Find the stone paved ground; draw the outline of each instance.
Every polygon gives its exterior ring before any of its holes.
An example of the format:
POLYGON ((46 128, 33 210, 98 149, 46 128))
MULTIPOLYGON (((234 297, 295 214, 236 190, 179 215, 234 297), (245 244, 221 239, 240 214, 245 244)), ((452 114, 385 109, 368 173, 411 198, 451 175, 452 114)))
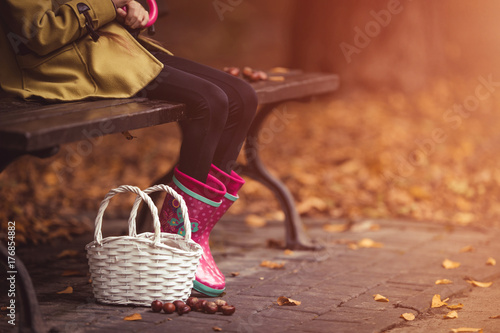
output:
MULTIPOLYGON (((319 252, 297 251, 288 254, 281 248, 268 247, 268 240, 283 240, 283 223, 273 222, 262 228, 254 229, 247 227, 240 217, 222 220, 213 233, 213 248, 216 260, 227 277, 227 291, 223 298, 236 306, 237 311, 233 316, 211 315, 193 312, 183 316, 152 313, 149 308, 101 305, 94 302, 87 276, 61 277, 62 271, 69 270, 87 271, 84 245, 92 240, 90 234, 69 243, 21 249, 18 252, 30 270, 47 326, 54 332, 213 332, 213 327, 219 327, 224 332, 388 332, 449 332, 452 328, 467 327, 483 328, 485 332, 500 332, 500 319, 488 318, 500 314, 500 266, 486 266, 486 260, 490 257, 500 259, 500 230, 464 228, 451 228, 440 225, 402 221, 361 221, 344 233, 327 233, 321 226, 327 222, 316 220, 306 221, 311 236, 326 246, 319 252), (431 298, 438 293, 444 299, 450 297, 449 304, 464 303, 457 319, 441 319, 449 310, 444 308, 430 309, 431 298), (349 244, 368 238, 380 243, 384 247, 350 249, 349 244), (298 306, 278 306, 276 301, 279 296, 285 296, 303 302, 298 306), (57 260, 56 256, 63 249, 76 249, 82 252, 77 257, 57 260), (472 287, 464 278, 494 282, 490 288, 472 287), (282 269, 272 269, 259 266, 263 259, 286 264, 282 269), (445 258, 462 263, 458 269, 446 270, 441 265, 445 258), (123 317, 140 312, 142 321, 124 322, 123 317), (418 318, 410 323, 399 317, 403 313, 413 313, 418 318), (375 302, 373 294, 380 294, 388 298, 389 302, 375 302), (436 279, 452 279, 453 284, 435 285, 436 279), (68 286, 74 287, 74 294, 56 294, 68 286), (474 246, 474 252, 459 252, 467 245, 474 246), (239 272, 238 276, 232 277, 230 272, 239 272), (380 225, 380 230, 372 230, 375 225, 380 225)), ((116 234, 124 228, 124 220, 106 223, 105 235, 116 234)), ((0 331, 14 331, 7 323, 4 310, 0 314, 0 331)), ((0 306, 7 302, 2 289, 0 306)))

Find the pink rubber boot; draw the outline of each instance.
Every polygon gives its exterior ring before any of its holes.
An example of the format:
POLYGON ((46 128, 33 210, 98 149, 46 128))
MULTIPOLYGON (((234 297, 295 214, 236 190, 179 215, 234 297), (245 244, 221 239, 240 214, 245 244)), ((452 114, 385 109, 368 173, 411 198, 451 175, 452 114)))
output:
MULTIPOLYGON (((175 168, 171 187, 182 196, 186 203, 191 224, 192 234, 192 240, 201 245, 204 251, 197 269, 193 288, 198 291, 211 296, 219 296, 225 289, 225 278, 213 271, 212 267, 216 267, 208 245, 208 237, 211 229, 207 231, 207 226, 211 224, 213 215, 220 206, 226 192, 225 186, 212 175, 208 175, 206 184, 199 181, 183 173, 175 168)), ((167 194, 160 213, 161 231, 183 235, 185 234, 184 222, 181 214, 179 202, 171 196, 167 194)))
MULTIPOLYGON (((232 205, 238 198, 237 193, 244 184, 245 182, 236 172, 232 171, 230 175, 216 167, 216 166, 212 164, 209 174, 213 176, 224 184, 226 188, 226 193, 223 198, 221 205, 217 209, 212 217, 211 221, 206 226, 205 232, 209 234, 215 225, 232 205)), ((213 263, 212 270, 224 279, 224 276, 216 265, 211 254, 210 250, 208 250, 206 254, 211 257, 208 262, 213 263)), ((199 244, 205 248, 209 248, 208 242, 208 238, 205 239, 206 244, 199 244)))

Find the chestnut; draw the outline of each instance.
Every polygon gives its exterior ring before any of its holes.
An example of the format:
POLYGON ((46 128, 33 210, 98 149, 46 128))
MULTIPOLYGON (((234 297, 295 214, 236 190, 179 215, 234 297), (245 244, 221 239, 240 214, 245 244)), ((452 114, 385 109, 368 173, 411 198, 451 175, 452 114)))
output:
POLYGON ((218 308, 217 304, 215 302, 209 301, 208 303, 207 301, 204 307, 205 312, 209 314, 215 314, 217 312, 218 308))
POLYGON ((223 315, 231 315, 235 313, 235 307, 231 305, 224 305, 221 307, 221 311, 223 315))
POLYGON ((224 67, 224 71, 229 74, 234 76, 238 77, 240 73, 240 69, 237 67, 224 67))
POLYGON ((218 307, 218 311, 220 312, 221 311, 221 307, 228 304, 227 303, 227 302, 221 299, 219 299, 215 301, 215 303, 218 307))
POLYGON ((179 300, 177 300, 171 303, 175 304, 174 305, 176 309, 177 310, 182 307, 186 305, 183 301, 179 300))
POLYGON ((199 299, 196 297, 189 297, 186 302, 186 304, 192 308, 193 308, 194 305, 199 302, 199 299))
POLYGON ((253 70, 251 67, 244 67, 242 73, 245 78, 250 78, 254 71, 253 70))
POLYGON ((189 313, 191 311, 191 307, 189 305, 185 305, 180 307, 177 309, 178 314, 181 315, 189 313))
POLYGON ((205 307, 205 304, 208 302, 205 300, 200 300, 195 304, 193 306, 193 310, 196 311, 203 312, 205 307))
POLYGON ((165 303, 163 306, 163 311, 168 314, 170 314, 174 312, 175 312, 176 308, 174 304, 172 303, 165 303))
POLYGON ((151 307, 152 311, 155 312, 159 312, 161 311, 163 307, 163 303, 161 301, 157 300, 156 300, 152 302, 151 307))

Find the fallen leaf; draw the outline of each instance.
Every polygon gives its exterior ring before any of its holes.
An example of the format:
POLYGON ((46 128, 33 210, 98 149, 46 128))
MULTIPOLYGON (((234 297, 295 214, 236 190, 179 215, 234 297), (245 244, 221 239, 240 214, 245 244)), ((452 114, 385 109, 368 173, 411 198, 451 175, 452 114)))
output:
POLYGON ((240 275, 240 272, 231 272, 231 276, 234 277, 236 277, 240 275))
POLYGON ((434 308, 438 308, 444 306, 448 306, 446 305, 448 304, 441 300, 441 296, 439 294, 435 294, 432 299, 431 303, 431 307, 434 308))
POLYGON ((372 241, 374 240, 367 238, 365 238, 361 240, 356 244, 361 248, 382 248, 383 246, 383 244, 378 242, 372 241))
POLYGON ((84 276, 86 275, 82 272, 77 270, 66 270, 60 275, 64 277, 77 276, 84 276))
POLYGON ((491 316, 488 318, 493 319, 500 319, 500 315, 495 315, 497 316, 491 316))
POLYGON ((79 253, 78 251, 74 250, 62 250, 57 256, 57 258, 61 259, 64 258, 74 257, 78 255, 79 253))
POLYGON ((265 267, 273 269, 279 269, 284 267, 285 263, 278 263, 266 260, 263 260, 260 265, 261 267, 265 267))
POLYGON ((301 301, 294 300, 284 296, 280 296, 277 300, 278 305, 281 306, 285 305, 288 306, 297 306, 301 304, 301 301))
POLYGON ((129 321, 133 321, 142 320, 142 316, 138 313, 135 313, 129 316, 125 317, 124 316, 124 320, 129 321))
POLYGON ((453 310, 461 309, 465 306, 461 303, 457 303, 459 304, 452 305, 448 305, 447 307, 448 309, 453 310))
POLYGON ((213 326, 212 329, 214 331, 222 331, 222 328, 215 326, 213 326))
POLYGON ((272 75, 268 77, 268 80, 271 81, 281 81, 279 82, 285 81, 285 77, 283 76, 278 76, 272 75))
POLYGON ((448 259, 445 259, 442 264, 442 266, 446 269, 454 269, 460 267, 461 264, 459 262, 455 262, 448 259))
POLYGON ((454 311, 451 311, 442 317, 445 319, 454 319, 458 318, 458 314, 457 311, 453 310, 454 311))
POLYGON ((480 328, 467 328, 463 327, 465 328, 450 329, 452 330, 449 332, 456 333, 483 333, 483 330, 480 328))
POLYGON ((284 252, 285 255, 292 255, 295 253, 293 251, 289 249, 285 249, 284 252))
POLYGON ((260 277, 259 280, 264 280, 265 278, 264 277, 260 277))
POLYGON ((415 319, 415 315, 412 313, 403 313, 400 317, 406 320, 407 321, 413 321, 415 319))
POLYGON ((61 291, 57 292, 57 294, 69 294, 73 293, 73 288, 70 286, 67 287, 67 288, 61 291))
POLYGON ((348 230, 349 225, 347 224, 325 224, 327 225, 323 225, 322 229, 325 231, 332 233, 340 233, 345 231, 348 230))
POLYGON ((250 214, 246 216, 245 221, 246 225, 247 225, 253 228, 259 228, 264 227, 267 223, 266 219, 260 216, 254 214, 250 214))
POLYGON ((390 300, 385 297, 379 294, 374 294, 376 295, 373 295, 375 301, 380 302, 390 302, 388 301, 390 300))
POLYGON ((466 246, 460 249, 459 253, 460 251, 460 253, 473 252, 475 251, 475 248, 473 246, 469 245, 467 246, 466 246))
POLYGON ((452 284, 453 282, 451 280, 445 279, 439 279, 441 280, 436 280, 435 284, 438 285, 452 284))
POLYGON ((490 287, 493 283, 494 282, 482 282, 471 280, 466 280, 466 282, 470 283, 472 285, 477 287, 486 288, 490 287))
POLYGON ((351 243, 347 243, 347 247, 352 250, 357 250, 359 247, 356 243, 352 242, 351 243))
POLYGON ((497 265, 496 264, 496 260, 494 258, 490 257, 489 257, 486 262, 486 265, 493 266, 497 265))
POLYGON ((133 140, 134 138, 138 138, 137 137, 132 135, 129 131, 123 131, 122 134, 127 140, 133 140))
POLYGON ((2 306, 0 309, 1 311, 5 311, 9 308, 6 306, 2 306))

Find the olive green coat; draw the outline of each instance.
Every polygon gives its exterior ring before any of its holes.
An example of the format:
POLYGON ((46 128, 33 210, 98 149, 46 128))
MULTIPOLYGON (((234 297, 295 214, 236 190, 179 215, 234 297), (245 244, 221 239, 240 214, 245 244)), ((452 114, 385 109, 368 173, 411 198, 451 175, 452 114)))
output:
POLYGON ((112 0, 0 0, 0 86, 5 91, 25 98, 40 97, 51 100, 71 101, 92 97, 115 98, 131 97, 150 82, 160 73, 163 65, 154 57, 115 20, 116 13, 112 0), (89 13, 97 32, 107 31, 121 36, 120 42, 103 35, 95 42, 87 32, 85 16, 77 9, 77 4, 85 4, 90 8, 89 13))

